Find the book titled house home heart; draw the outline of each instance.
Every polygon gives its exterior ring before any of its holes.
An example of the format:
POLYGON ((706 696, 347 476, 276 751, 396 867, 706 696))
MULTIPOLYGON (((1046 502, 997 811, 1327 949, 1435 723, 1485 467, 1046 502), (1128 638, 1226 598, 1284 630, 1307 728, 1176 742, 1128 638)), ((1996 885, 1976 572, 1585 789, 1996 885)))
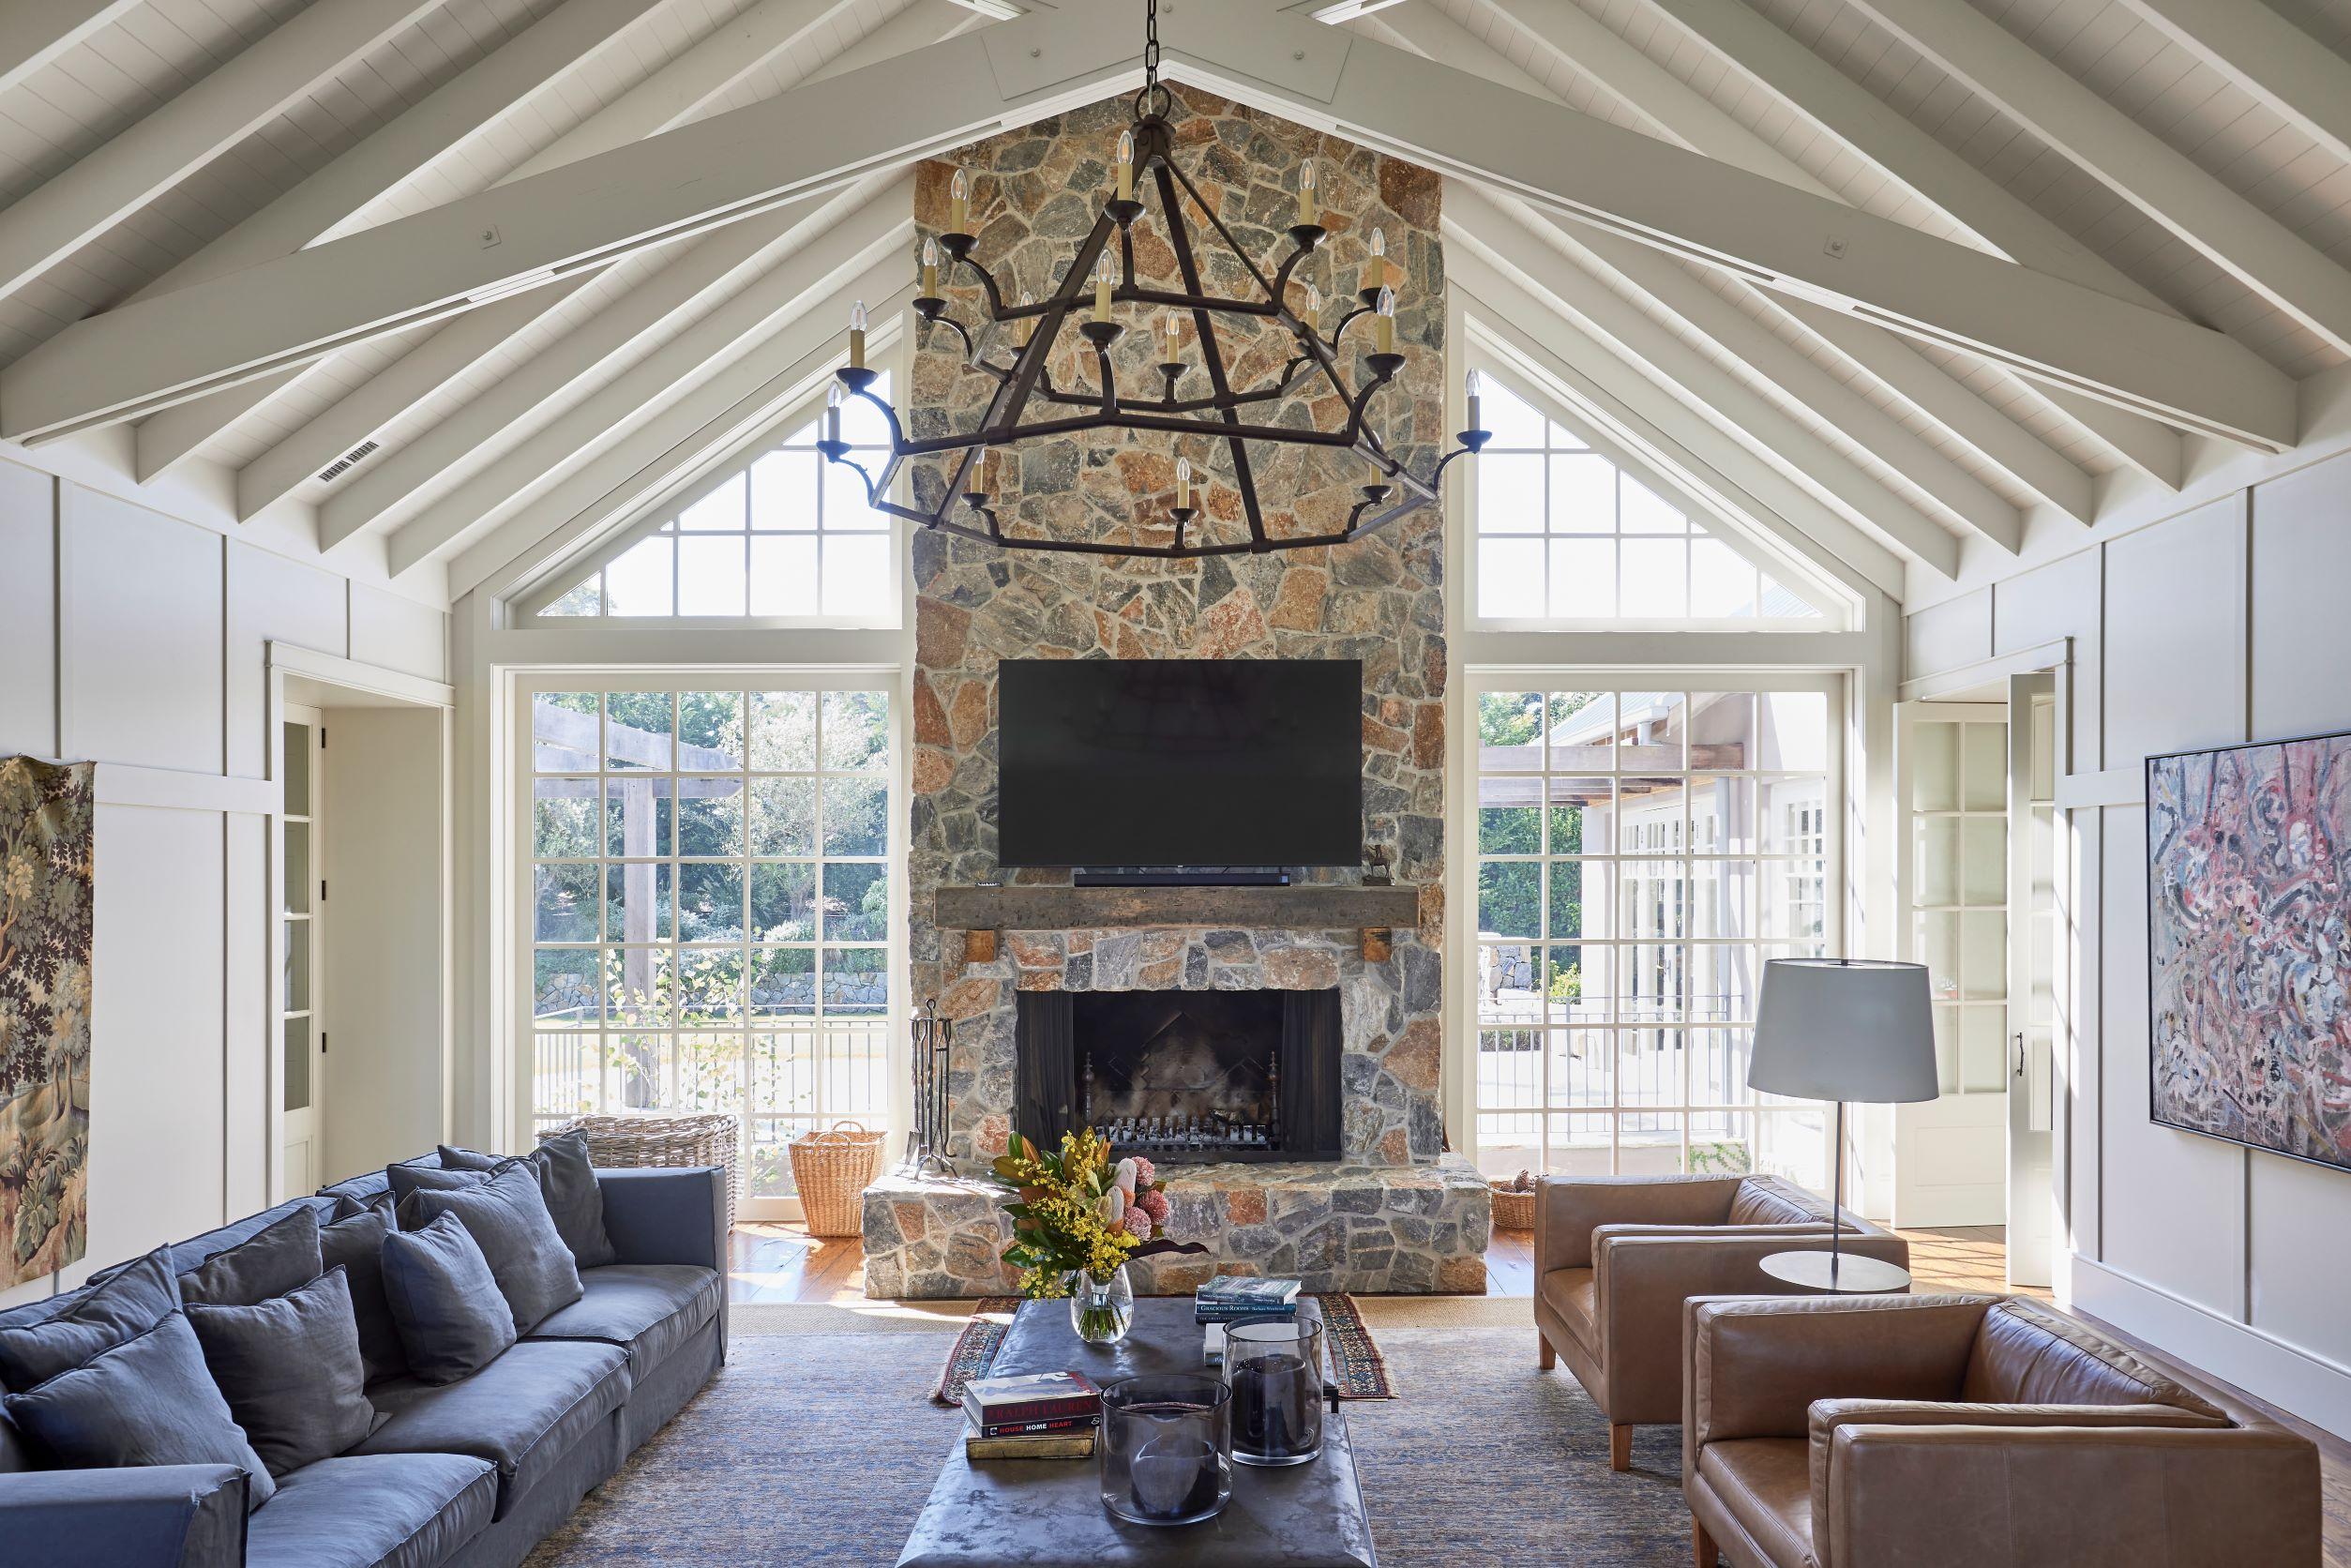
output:
POLYGON ((970 1457, 1080 1457, 1092 1452, 1093 1434, 1100 1414, 1100 1390, 1086 1377, 1070 1371, 973 1380, 965 1386, 963 1401, 968 1420, 966 1444, 970 1457))

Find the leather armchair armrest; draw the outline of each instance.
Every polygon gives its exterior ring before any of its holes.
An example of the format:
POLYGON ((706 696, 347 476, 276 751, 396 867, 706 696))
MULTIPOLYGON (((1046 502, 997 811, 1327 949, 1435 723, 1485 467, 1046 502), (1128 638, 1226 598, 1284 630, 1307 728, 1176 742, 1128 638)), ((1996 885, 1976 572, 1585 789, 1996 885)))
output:
POLYGON ((691 1264, 725 1272, 729 1266, 726 1173, 718 1167, 597 1169, 595 1174, 604 1203, 606 1226, 620 1262, 642 1264, 691 1264))
POLYGON ((241 1568, 245 1559, 248 1478, 240 1468, 221 1464, 88 1470, 22 1471, 0 1474, 0 1561, 43 1564, 45 1568, 241 1568))
POLYGON ((2158 1560, 2170 1568, 2319 1568, 2323 1551, 2319 1459, 2315 1445, 2280 1427, 1839 1425, 1830 1446, 1825 1514, 1816 1515, 1815 1545, 1822 1568, 1859 1568, 1893 1561, 1910 1568, 2128 1568, 2158 1560))
POLYGON ((1727 1214, 1741 1177, 1547 1177, 1538 1180, 1535 1205, 1535 1247, 1537 1274, 1556 1269, 1592 1267, 1591 1233, 1602 1225, 1626 1223, 1672 1226, 1716 1225, 1727 1214))

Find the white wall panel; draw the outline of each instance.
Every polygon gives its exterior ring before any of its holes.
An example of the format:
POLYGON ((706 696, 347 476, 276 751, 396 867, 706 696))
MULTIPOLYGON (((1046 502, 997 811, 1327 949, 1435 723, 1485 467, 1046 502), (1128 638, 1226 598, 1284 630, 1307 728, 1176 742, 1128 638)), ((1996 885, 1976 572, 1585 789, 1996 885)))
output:
POLYGON ((2245 739, 2245 561, 2242 497, 2231 497, 2117 539, 2105 548, 2105 657, 2104 767, 2135 766, 2145 756, 2245 739))
POLYGON ((53 480, 50 475, 13 463, 0 462, 0 755, 53 756, 57 749, 54 709, 54 665, 53 480))
POLYGON ((2102 666, 2099 631, 2101 595, 2101 560, 2098 550, 2087 550, 1999 582, 1993 586, 1993 652, 2006 654, 2038 646, 2070 637, 2074 666, 2071 710, 2073 771, 2098 771, 2102 729, 2102 666))
POLYGON ((63 488, 60 658, 65 706, 63 749, 68 757, 217 774, 223 768, 221 537, 214 533, 69 483, 63 488))
POLYGON ((272 1000, 276 981, 270 971, 270 940, 279 904, 271 882, 268 854, 270 822, 261 815, 238 814, 226 816, 224 1067, 223 1077, 224 1217, 233 1218, 267 1207, 269 1056, 272 1048, 272 1000))
POLYGON ((2249 1320, 2256 1327, 2338 1365, 2351 1367, 2351 1252, 2340 1243, 2351 1230, 2351 1174, 2265 1153, 2247 1155, 2252 1223, 2249 1320))
POLYGON ((2262 485, 2253 491, 2252 563, 2252 738, 2273 738, 2351 729, 2351 456, 2343 456, 2262 485))
POLYGON ((351 586, 351 658, 438 681, 446 679, 445 640, 446 615, 427 606, 356 582, 351 586))
POLYGON ((268 768, 266 641, 283 641, 342 657, 348 646, 347 581, 334 574, 284 558, 232 539, 227 544, 225 734, 229 773, 241 776, 264 776, 268 768))
POLYGON ((1992 651, 1992 594, 1988 588, 1940 604, 1905 618, 1905 679, 1952 669, 1990 657, 1992 651))

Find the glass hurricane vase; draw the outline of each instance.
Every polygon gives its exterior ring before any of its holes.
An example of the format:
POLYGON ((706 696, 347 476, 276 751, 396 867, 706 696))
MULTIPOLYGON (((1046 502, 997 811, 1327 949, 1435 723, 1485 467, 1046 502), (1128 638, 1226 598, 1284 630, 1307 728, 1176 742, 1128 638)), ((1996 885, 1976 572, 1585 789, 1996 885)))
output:
POLYGON ((1068 1276, 1070 1311, 1074 1330, 1082 1341, 1092 1344, 1115 1344, 1126 1337, 1134 1314, 1134 1293, 1123 1263, 1105 1279, 1087 1270, 1073 1271, 1068 1276))

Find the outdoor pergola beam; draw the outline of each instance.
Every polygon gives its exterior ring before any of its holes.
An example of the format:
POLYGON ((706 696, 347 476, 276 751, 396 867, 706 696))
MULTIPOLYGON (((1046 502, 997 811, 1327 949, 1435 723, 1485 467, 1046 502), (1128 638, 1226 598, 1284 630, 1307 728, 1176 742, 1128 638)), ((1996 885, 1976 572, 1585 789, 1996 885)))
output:
MULTIPOLYGON (((0 433, 38 438, 121 419, 373 336, 453 313, 497 293, 600 265, 644 245, 663 243, 1117 91, 1135 77, 1132 7, 1093 6, 1024 17, 420 215, 182 293, 166 317, 152 300, 75 324, 0 376, 0 433)), ((1167 74, 1457 176, 1494 184, 1558 213, 1730 271, 1761 286, 1836 304, 1864 318, 2190 428, 2276 450, 2299 434, 2294 387, 2286 376, 2226 337, 1790 188, 1374 41, 1237 0, 1190 0, 1168 43, 1167 74)))
POLYGON ((2351 64, 2257 0, 2123 0, 2128 7, 2269 107, 2337 158, 2351 161, 2351 64))
POLYGON ((6 92, 122 17, 139 8, 144 0, 8 0, 6 29, 0 29, 0 92, 6 92))

